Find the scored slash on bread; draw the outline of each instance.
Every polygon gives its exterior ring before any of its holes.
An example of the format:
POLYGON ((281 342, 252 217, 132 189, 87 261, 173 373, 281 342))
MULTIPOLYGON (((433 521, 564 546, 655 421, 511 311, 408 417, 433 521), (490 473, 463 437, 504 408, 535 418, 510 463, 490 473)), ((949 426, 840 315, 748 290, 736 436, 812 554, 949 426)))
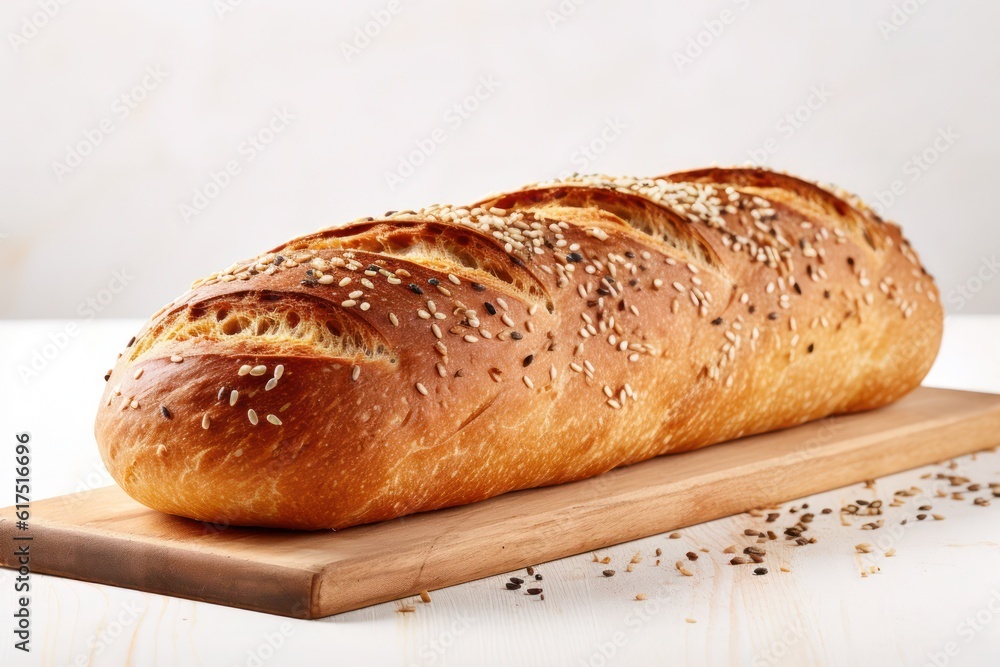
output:
POLYGON ((133 498, 160 511, 218 523, 311 529, 338 528, 481 500, 509 491, 576 480, 661 454, 682 451, 828 416, 886 405, 915 388, 929 369, 941 341, 942 315, 937 289, 899 230, 845 192, 767 170, 712 168, 646 179, 587 176, 533 185, 464 207, 438 206, 371 217, 302 237, 207 278, 156 314, 122 353, 109 379, 95 429, 102 456, 113 477, 133 498))

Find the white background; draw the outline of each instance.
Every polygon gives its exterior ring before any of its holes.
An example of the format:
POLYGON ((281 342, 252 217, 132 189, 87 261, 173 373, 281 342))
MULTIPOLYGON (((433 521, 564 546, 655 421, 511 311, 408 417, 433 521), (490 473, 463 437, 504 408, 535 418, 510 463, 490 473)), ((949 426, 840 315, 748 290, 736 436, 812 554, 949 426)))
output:
POLYGON ((135 1, 4 0, 0 10, 0 256, 0 317, 145 317, 200 277, 301 233, 366 215, 442 201, 460 202, 572 170, 648 175, 709 164, 739 164, 751 158, 812 178, 836 182, 872 200, 901 181, 887 215, 900 221, 940 283, 950 312, 1000 312, 1000 281, 994 281, 1000 233, 995 214, 1000 75, 1000 4, 980 1, 842 0, 836 3, 742 0, 701 2, 517 1, 482 3, 409 0, 363 2, 241 2, 230 12, 209 0, 135 1), (187 222, 181 212, 231 159, 240 173, 187 222), (251 162, 240 145, 268 125, 276 108, 295 116, 251 162), (385 176, 428 139, 434 151, 401 183, 389 188, 385 176), (482 78, 495 82, 465 119, 449 109, 474 94, 482 78), (88 134, 101 138, 75 168, 60 169, 88 134), (141 88, 149 67, 165 73, 163 80, 141 88), (925 171, 911 161, 926 150, 933 161, 925 171), (130 109, 117 99, 133 94, 143 98, 130 109), (372 22, 372 11, 391 18, 384 27, 372 22), (369 44, 354 40, 368 22, 369 44), (112 131, 95 135, 103 119, 112 131), (688 48, 691 62, 677 63, 688 48))

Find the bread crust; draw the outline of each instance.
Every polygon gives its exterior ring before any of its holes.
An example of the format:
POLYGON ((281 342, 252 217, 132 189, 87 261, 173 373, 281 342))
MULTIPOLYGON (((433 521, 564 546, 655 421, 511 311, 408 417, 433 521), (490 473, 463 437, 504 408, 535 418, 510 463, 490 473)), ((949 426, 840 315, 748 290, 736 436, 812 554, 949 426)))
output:
POLYGON ((936 287, 899 231, 848 194, 769 170, 712 168, 642 180, 591 176, 530 186, 462 208, 436 207, 362 220, 294 240, 204 280, 152 317, 120 356, 109 378, 94 428, 101 455, 113 478, 137 501, 164 512, 217 523, 303 529, 340 528, 489 498, 507 491, 572 481, 657 456, 891 403, 917 386, 930 368, 940 343, 943 316, 936 287))

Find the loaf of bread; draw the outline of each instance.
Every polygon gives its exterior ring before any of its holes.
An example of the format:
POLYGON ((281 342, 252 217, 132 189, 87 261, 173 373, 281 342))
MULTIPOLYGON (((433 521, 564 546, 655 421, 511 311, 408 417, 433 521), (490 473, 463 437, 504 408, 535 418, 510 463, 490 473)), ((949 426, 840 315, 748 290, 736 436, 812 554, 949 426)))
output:
POLYGON ((916 387, 929 369, 940 344, 943 318, 937 288, 898 229, 845 192, 768 170, 711 168, 646 179, 588 176, 537 184, 464 207, 440 206, 367 218, 299 238, 196 282, 188 292, 159 311, 128 344, 109 377, 96 422, 96 439, 109 472, 133 499, 163 512, 218 523, 303 529, 339 528, 486 499, 509 491, 578 480, 645 459, 890 403, 916 387))

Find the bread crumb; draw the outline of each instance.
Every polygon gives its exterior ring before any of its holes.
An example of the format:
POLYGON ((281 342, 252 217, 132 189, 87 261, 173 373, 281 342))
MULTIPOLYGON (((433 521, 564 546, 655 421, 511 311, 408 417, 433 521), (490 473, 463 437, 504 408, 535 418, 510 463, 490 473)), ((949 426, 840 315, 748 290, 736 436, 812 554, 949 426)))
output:
POLYGON ((781 572, 789 573, 791 571, 789 567, 785 565, 780 565, 779 568, 781 572))
POLYGON ((686 569, 682 561, 677 561, 675 566, 680 573, 685 576, 694 576, 692 572, 686 569))
POLYGON ((635 565, 634 563, 629 563, 626 568, 626 572, 630 572, 629 573, 633 572, 635 565))
POLYGON ((737 548, 735 545, 730 545, 723 550, 723 553, 727 554, 731 554, 736 552, 737 548))
POLYGON ((600 560, 600 563, 605 564, 609 564, 611 563, 611 559, 608 555, 600 560))
POLYGON ((693 624, 698 622, 695 619, 691 618, 686 618, 685 621, 687 623, 693 624))
POLYGON ((647 598, 646 594, 641 593, 636 595, 635 599, 638 601, 643 601, 647 599, 647 598))
POLYGON ((889 550, 885 552, 885 556, 888 557, 893 557, 897 554, 895 548, 890 548, 889 550))
POLYGON ((403 604, 396 609, 397 613, 410 613, 415 612, 415 607, 411 605, 407 604, 403 604))
POLYGON ((640 552, 636 552, 633 556, 630 562, 634 564, 640 563, 642 561, 642 557, 640 552))
POLYGON ((871 553, 872 549, 871 545, 866 543, 862 543, 855 546, 857 552, 862 553, 871 553))

